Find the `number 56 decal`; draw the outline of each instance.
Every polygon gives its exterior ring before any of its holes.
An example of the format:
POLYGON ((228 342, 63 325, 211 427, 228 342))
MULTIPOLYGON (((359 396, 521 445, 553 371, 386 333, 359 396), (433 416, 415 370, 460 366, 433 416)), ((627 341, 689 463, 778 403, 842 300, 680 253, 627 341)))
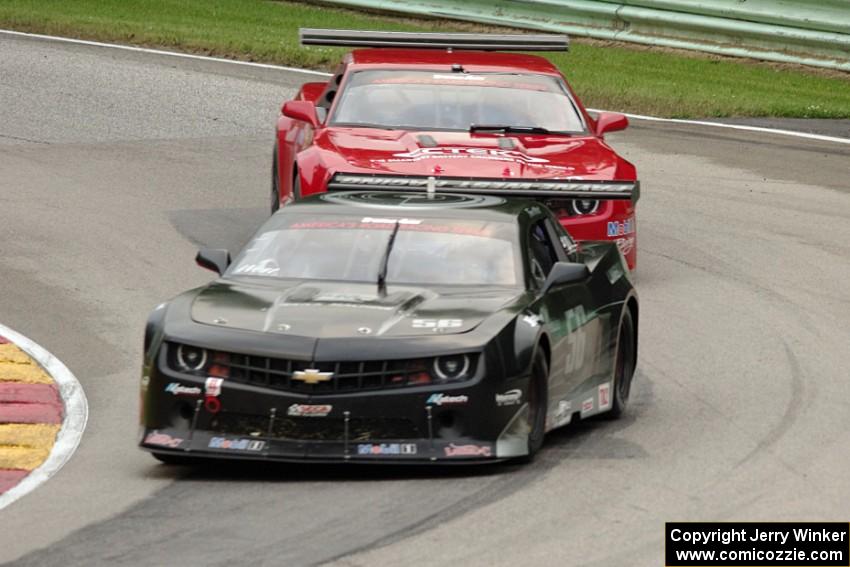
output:
POLYGON ((459 319, 414 319, 412 322, 412 328, 444 329, 449 328, 458 328, 463 326, 463 320, 459 319))

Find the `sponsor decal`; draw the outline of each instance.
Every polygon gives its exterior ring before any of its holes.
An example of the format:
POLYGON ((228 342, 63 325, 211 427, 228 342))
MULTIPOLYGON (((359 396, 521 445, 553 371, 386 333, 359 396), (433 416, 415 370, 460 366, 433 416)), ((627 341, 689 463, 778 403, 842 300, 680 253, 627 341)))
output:
POLYGON ((407 443, 405 444, 401 444, 401 453, 404 454, 416 454, 417 452, 417 444, 407 443))
POLYGON ((227 450, 254 451, 262 451, 266 445, 265 441, 251 439, 239 438, 213 437, 209 440, 208 448, 227 450))
POLYGON ((632 251, 635 246, 635 237, 627 237, 625 238, 621 238, 616 240, 617 245, 623 255, 628 255, 632 251))
POLYGON ((264 266, 262 262, 257 264, 248 264, 240 266, 235 270, 235 273, 240 274, 265 275, 275 275, 279 273, 280 269, 279 267, 264 266))
POLYGON ((154 432, 148 433, 144 440, 145 444, 161 446, 171 448, 179 448, 184 440, 181 438, 173 437, 167 434, 161 433, 155 430, 154 432))
POLYGON ((633 217, 621 222, 617 221, 611 221, 607 223, 607 237, 615 237, 628 235, 634 233, 634 221, 633 217))
POLYGON ((413 455, 417 453, 417 445, 412 443, 392 443, 368 444, 358 444, 357 449, 358 455, 413 455))
POLYGON ((571 402, 566 400, 562 400, 558 402, 557 415, 558 419, 562 419, 571 415, 571 402))
POLYGON ((322 372, 317 369, 307 369, 303 370, 300 370, 293 373, 292 379, 301 381, 307 384, 316 384, 329 381, 333 376, 333 372, 322 372))
POLYGON ((373 298, 369 296, 357 295, 333 292, 326 292, 315 296, 311 301, 319 302, 342 303, 363 303, 371 301, 373 298))
POLYGON ((220 396, 223 379, 221 378, 208 377, 205 382, 205 393, 204 406, 210 413, 217 414, 221 409, 221 401, 217 398, 220 396))
POLYGON ((560 427, 571 422, 572 418, 572 411, 571 402, 567 400, 560 400, 558 403, 553 422, 551 427, 560 427))
POLYGON ((288 407, 287 413, 289 416, 302 417, 324 417, 331 413, 332 409, 332 405, 293 404, 288 407))
POLYGON ((449 457, 464 456, 477 456, 488 457, 492 456, 492 448, 488 445, 480 445, 470 444, 460 445, 450 444, 444 448, 445 456, 449 457))
POLYGON ((512 389, 500 394, 495 394, 495 401, 498 406, 511 406, 521 404, 522 392, 520 389, 512 389))
POLYGON ((200 387, 192 386, 184 386, 176 382, 172 382, 166 386, 165 391, 172 394, 176 396, 197 396, 201 395, 202 391, 200 387))
POLYGON ((484 81, 486 80, 484 76, 476 75, 471 75, 467 73, 458 73, 454 74, 434 74, 432 79, 445 80, 470 81, 484 81))
POLYGON ((606 382, 598 386, 598 402, 600 410, 604 410, 608 409, 611 405, 612 401, 610 397, 610 382, 606 382))
POLYGON ((439 329, 458 328, 463 326, 463 319, 414 319, 412 322, 412 328, 431 329, 435 330, 439 329))
POLYGON ((523 316, 522 321, 529 325, 530 327, 535 328, 539 326, 543 319, 539 316, 534 314, 523 316))
POLYGON ((405 158, 411 161, 417 161, 425 159, 444 158, 459 158, 463 157, 477 159, 486 159, 518 163, 533 164, 550 163, 547 159, 527 155, 520 151, 503 149, 467 147, 435 147, 431 148, 417 148, 412 151, 392 154, 397 158, 405 158))
MULTIPOLYGON (((590 194, 598 193, 630 195, 635 189, 637 183, 631 182, 584 181, 577 178, 550 180, 532 180, 450 179, 436 178, 436 188, 459 191, 470 190, 492 190, 496 189, 515 190, 543 190, 547 191, 590 194)), ((427 177, 401 177, 381 175, 336 174, 327 187, 331 190, 348 189, 352 186, 418 188, 426 188, 429 182, 427 177)), ((312 228, 315 223, 297 223, 290 228, 312 228)), ((411 161, 400 159, 398 160, 372 160, 373 162, 396 161, 411 161)), ((545 166, 553 170, 557 166, 545 166)), ((339 228, 352 228, 347 225, 339 228)))
POLYGON ((224 380, 221 378, 208 377, 205 382, 205 395, 208 397, 218 397, 221 393, 221 386, 224 380))
POLYGON ((594 410, 594 399, 591 397, 582 402, 581 413, 584 414, 594 410))
POLYGON ((397 223, 401 225, 418 225, 422 223, 422 220, 416 219, 410 219, 406 218, 398 219, 382 218, 364 217, 361 221, 361 223, 366 224, 395 224, 397 223))
MULTIPOLYGON (((493 231, 487 227, 470 226, 458 223, 442 224, 427 223, 423 224, 400 225, 400 230, 416 232, 452 234, 492 237, 493 231)), ((386 225, 345 221, 307 221, 295 223, 289 227, 294 230, 325 229, 344 229, 383 230, 386 225)), ((279 304, 284 307, 291 302, 287 301, 279 304)))
POLYGON ((426 404, 439 406, 446 405, 455 405, 466 404, 469 398, 465 395, 452 396, 441 393, 435 393, 430 396, 426 402, 426 404))

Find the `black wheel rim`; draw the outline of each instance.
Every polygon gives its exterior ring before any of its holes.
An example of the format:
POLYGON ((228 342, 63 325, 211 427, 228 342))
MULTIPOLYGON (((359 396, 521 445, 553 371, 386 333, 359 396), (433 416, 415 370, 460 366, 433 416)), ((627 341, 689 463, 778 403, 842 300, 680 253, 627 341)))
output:
POLYGON ((619 340, 620 346, 617 353, 616 370, 616 382, 617 394, 622 402, 626 402, 629 396, 632 372, 631 371, 632 347, 631 338, 625 327, 621 328, 619 340))
POLYGON ((538 395, 538 386, 537 386, 539 370, 535 364, 534 372, 531 383, 529 387, 528 398, 528 423, 530 434, 534 436, 537 416, 539 410, 538 395))
POLYGON ((271 211, 274 212, 278 210, 280 206, 279 183, 278 169, 276 155, 273 157, 272 168, 272 180, 271 203, 271 211))

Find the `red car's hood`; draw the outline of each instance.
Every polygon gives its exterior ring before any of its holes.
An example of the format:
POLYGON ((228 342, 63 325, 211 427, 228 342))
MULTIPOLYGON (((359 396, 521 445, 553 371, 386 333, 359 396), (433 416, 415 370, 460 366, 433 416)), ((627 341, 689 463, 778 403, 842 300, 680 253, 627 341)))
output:
POLYGON ((436 132, 430 131, 412 132, 355 128, 327 128, 317 133, 314 144, 325 154, 327 166, 332 170, 349 172, 366 171, 377 173, 430 176, 487 177, 616 179, 622 159, 600 139, 590 136, 507 136, 458 132, 436 132))

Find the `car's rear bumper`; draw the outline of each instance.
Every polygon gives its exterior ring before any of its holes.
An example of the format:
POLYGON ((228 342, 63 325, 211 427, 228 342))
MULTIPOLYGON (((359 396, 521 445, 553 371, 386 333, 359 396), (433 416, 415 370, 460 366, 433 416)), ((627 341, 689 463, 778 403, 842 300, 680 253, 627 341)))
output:
POLYGON ((611 241, 616 242, 626 260, 630 270, 634 270, 636 266, 637 254, 637 240, 635 212, 634 207, 631 203, 623 201, 613 201, 603 204, 598 214, 589 215, 585 217, 578 216, 564 217, 558 219, 576 241, 611 241))

